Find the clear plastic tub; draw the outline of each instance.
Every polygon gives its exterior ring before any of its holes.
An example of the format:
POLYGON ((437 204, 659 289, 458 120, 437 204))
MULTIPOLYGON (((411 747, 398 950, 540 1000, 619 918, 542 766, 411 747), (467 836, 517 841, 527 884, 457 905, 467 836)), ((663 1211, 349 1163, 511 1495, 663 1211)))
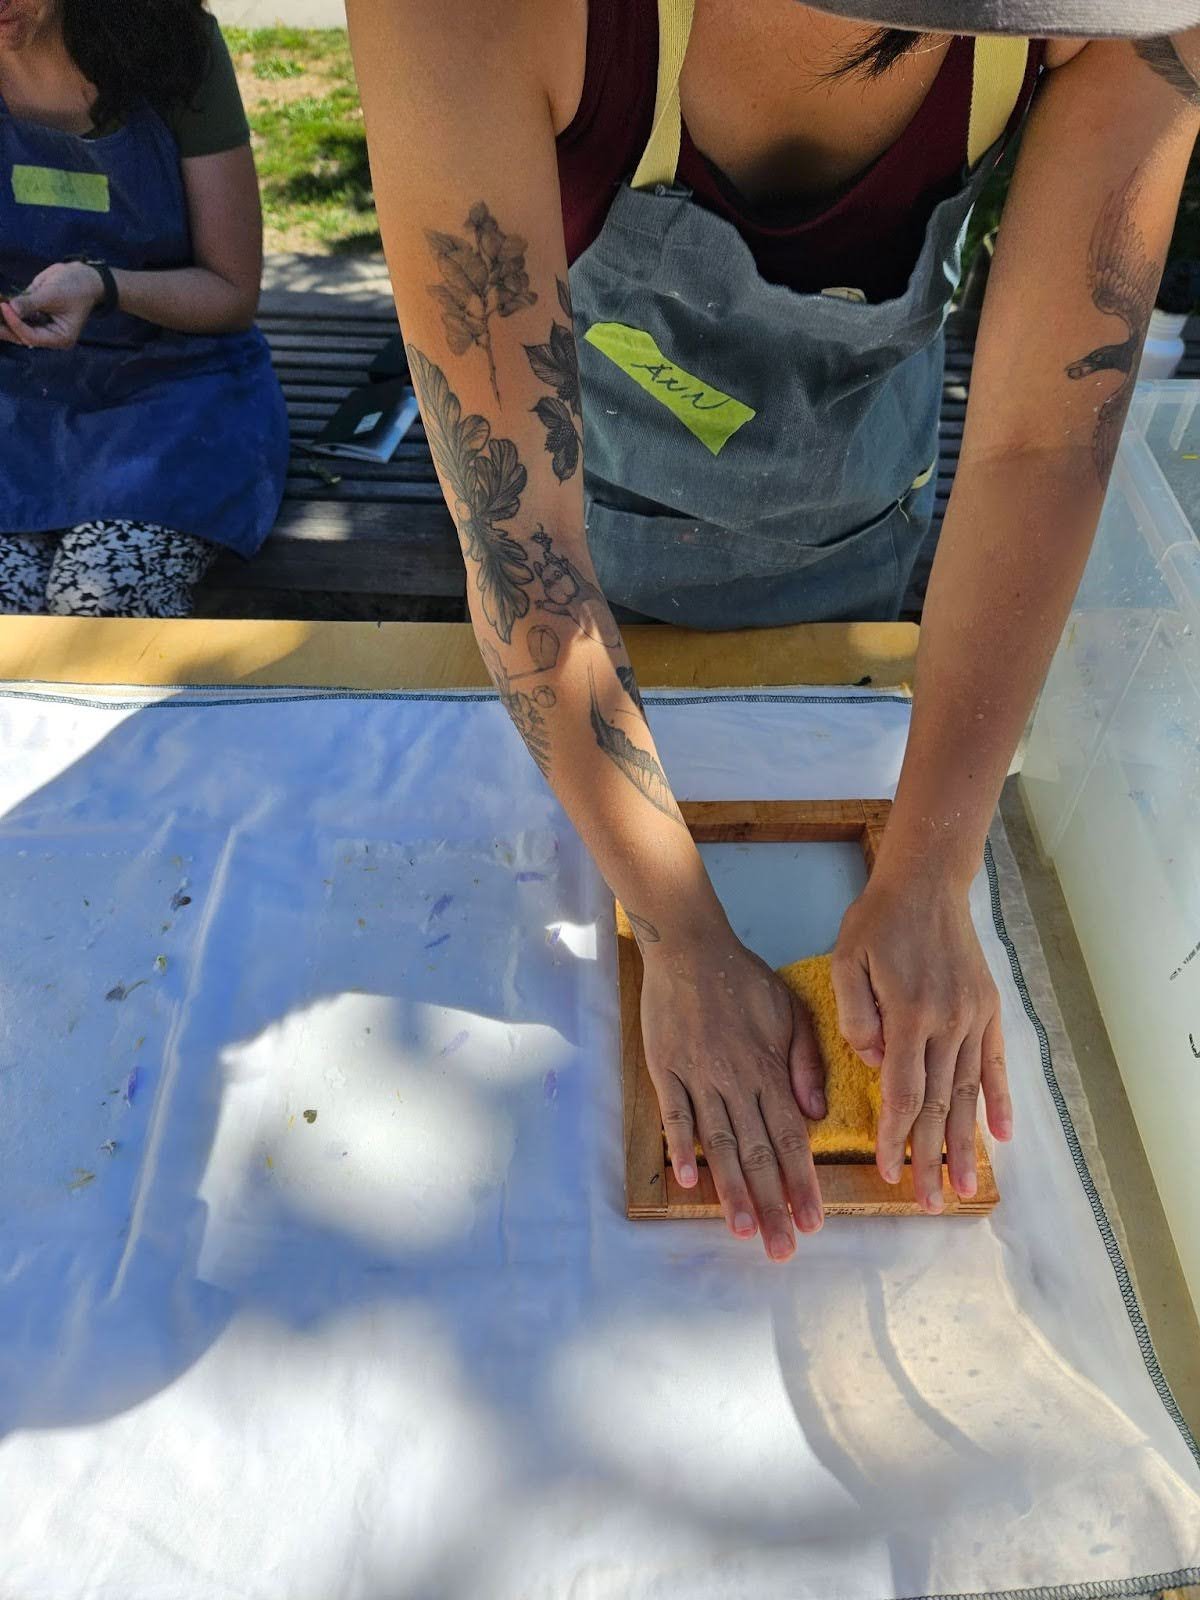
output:
POLYGON ((1200 979, 1200 537, 1200 382, 1139 383, 1091 558, 1035 715, 1020 781, 1041 845, 1055 864, 1194 1300, 1200 1308, 1200 979))

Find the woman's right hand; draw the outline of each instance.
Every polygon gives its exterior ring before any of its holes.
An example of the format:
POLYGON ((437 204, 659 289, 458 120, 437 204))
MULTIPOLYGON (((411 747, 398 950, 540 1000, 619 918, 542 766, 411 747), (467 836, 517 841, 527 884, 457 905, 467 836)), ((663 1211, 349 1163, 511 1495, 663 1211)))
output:
POLYGON ((718 938, 671 951, 645 943, 641 1019, 648 1066, 658 1097, 674 1176, 685 1189, 698 1182, 695 1151, 697 1137, 705 1154, 730 1230, 747 1239, 760 1229, 768 1255, 781 1262, 796 1248, 792 1221, 804 1234, 819 1229, 824 1215, 804 1116, 818 1119, 825 1115, 824 1072, 809 1019, 803 1005, 768 965, 727 930, 718 938))

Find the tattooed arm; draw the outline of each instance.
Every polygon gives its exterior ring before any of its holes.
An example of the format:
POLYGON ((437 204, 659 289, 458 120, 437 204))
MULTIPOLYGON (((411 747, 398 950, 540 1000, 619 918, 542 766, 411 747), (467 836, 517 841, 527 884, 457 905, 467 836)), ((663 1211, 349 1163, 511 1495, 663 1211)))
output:
POLYGON ((896 1162, 912 1125, 919 1188, 933 1182, 943 1127, 966 1158, 981 1073, 994 1132, 1009 1126, 996 1000, 965 903, 1010 759, 1063 626, 1092 541, 1200 115, 1175 85, 1149 70, 1129 43, 1091 43, 1047 76, 1027 127, 1000 235, 977 345, 961 459, 927 596, 917 668, 912 729, 891 822, 868 888, 847 917, 839 944, 839 1011, 854 1018, 849 1036, 860 1049, 883 1049, 887 1136, 881 1136, 880 1165, 896 1162))
POLYGON ((438 8, 419 0, 352 0, 352 43, 365 106, 377 204, 411 370, 430 448, 463 547, 472 619, 486 665, 526 745, 622 892, 666 936, 677 918, 701 920, 714 913, 714 900, 659 763, 621 636, 592 570, 583 527, 581 402, 554 148, 555 127, 570 119, 572 107, 555 103, 557 6, 525 0, 503 6, 475 0, 438 8))
POLYGON ((799 1101, 820 1115, 816 1047, 782 984, 733 935, 677 807, 644 714, 628 656, 591 564, 583 525, 582 412, 554 141, 574 113, 581 88, 587 6, 580 0, 462 0, 350 0, 348 21, 366 119, 374 189, 395 296, 429 445, 463 547, 472 620, 483 657, 509 715, 631 919, 644 953, 643 1025, 677 1175, 684 1184, 696 1182, 693 1119, 701 1132, 731 1229, 752 1235, 754 1211, 771 1255, 790 1255, 795 1240, 781 1184, 802 1227, 819 1226, 820 1206, 799 1101), (736 1151, 743 1139, 748 1153, 743 1176, 736 1151))

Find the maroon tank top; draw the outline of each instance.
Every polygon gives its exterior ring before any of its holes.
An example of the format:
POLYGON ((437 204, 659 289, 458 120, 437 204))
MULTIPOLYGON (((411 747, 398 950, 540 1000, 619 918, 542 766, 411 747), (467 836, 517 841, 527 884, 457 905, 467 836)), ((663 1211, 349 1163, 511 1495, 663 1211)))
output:
MULTIPOLYGON (((932 209, 961 185, 969 123, 974 43, 970 37, 955 37, 926 98, 899 139, 862 174, 825 203, 798 202, 787 207, 756 208, 697 150, 683 127, 678 177, 692 190, 696 203, 732 222, 752 252, 762 278, 805 294, 831 287, 855 287, 874 302, 902 293, 917 259, 932 209)), ((568 263, 574 261, 598 236, 617 186, 634 172, 651 132, 657 79, 658 25, 656 0, 589 0, 585 81, 577 114, 556 141, 568 263)), ((1033 42, 1023 87, 1005 134, 1006 143, 1016 131, 1035 92, 1045 45, 1033 42)))

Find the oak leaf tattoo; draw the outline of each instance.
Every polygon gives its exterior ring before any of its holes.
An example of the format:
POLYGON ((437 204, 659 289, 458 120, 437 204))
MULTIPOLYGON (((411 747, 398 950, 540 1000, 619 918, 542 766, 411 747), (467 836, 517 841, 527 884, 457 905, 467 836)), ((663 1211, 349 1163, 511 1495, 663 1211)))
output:
POLYGON ((582 417, 580 381, 569 288, 563 279, 556 279, 559 301, 568 319, 566 325, 553 320, 548 343, 524 345, 530 365, 536 377, 555 391, 555 396, 540 398, 533 408, 546 431, 546 449, 551 454, 553 471, 560 482, 568 479, 577 471, 582 443, 581 433, 575 419, 582 417))
POLYGON ((621 729, 604 718, 596 693, 594 675, 589 665, 590 722, 599 748, 658 811, 682 825, 686 824, 672 794, 666 775, 657 760, 648 752, 635 745, 621 729))
POLYGON ((1135 171, 1121 187, 1110 194, 1101 209, 1089 243, 1088 274, 1093 302, 1099 310, 1125 324, 1125 338, 1097 346, 1067 368, 1067 376, 1076 381, 1100 372, 1115 371, 1124 375, 1120 384, 1107 396, 1098 409, 1093 437, 1093 457, 1101 486, 1105 485, 1117 450, 1129 400, 1136 380, 1138 358, 1153 306, 1160 271, 1159 264, 1149 255, 1141 232, 1133 218, 1139 196, 1135 171))
POLYGON ((505 644, 511 641, 514 622, 528 613, 530 603, 527 588, 535 578, 522 543, 497 525, 517 517, 528 476, 512 440, 493 438, 488 421, 477 414, 463 416, 461 403, 449 386, 443 371, 417 348, 409 346, 411 373, 419 395, 427 439, 434 461, 454 496, 453 511, 468 558, 475 563, 475 580, 485 615, 505 644))
POLYGON ((476 344, 486 352, 491 385, 496 398, 500 398, 490 326, 494 314, 506 318, 520 309, 533 306, 539 297, 530 289, 525 260, 527 241, 519 235, 505 235, 484 201, 473 205, 463 226, 470 238, 428 229, 425 236, 434 254, 443 281, 427 289, 441 307, 444 330, 452 352, 461 356, 476 344))

